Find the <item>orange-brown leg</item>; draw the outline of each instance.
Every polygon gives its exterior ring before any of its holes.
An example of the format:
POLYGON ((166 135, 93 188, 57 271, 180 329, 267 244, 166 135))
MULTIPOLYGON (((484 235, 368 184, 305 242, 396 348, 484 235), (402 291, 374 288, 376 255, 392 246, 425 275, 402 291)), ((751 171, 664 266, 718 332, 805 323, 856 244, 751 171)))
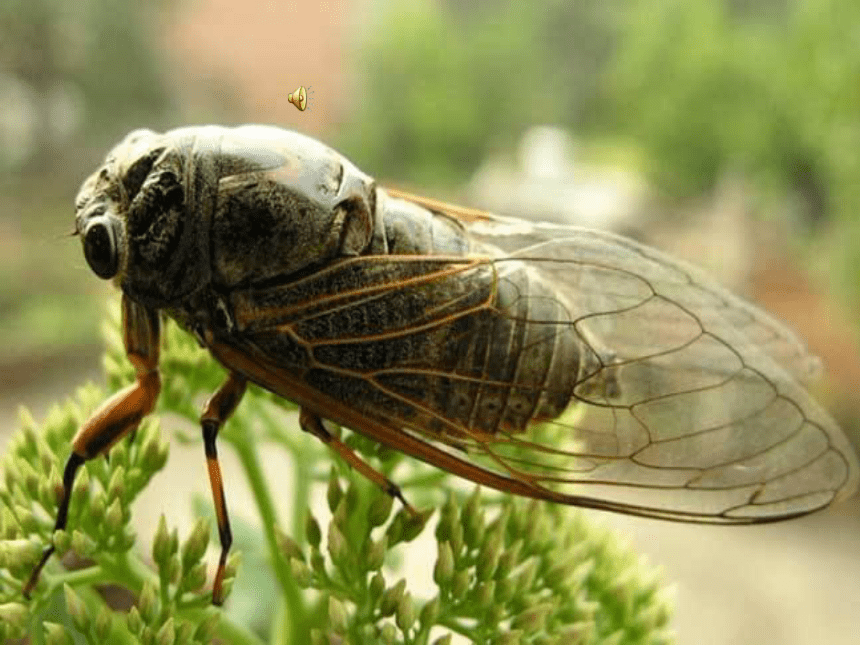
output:
POLYGON ((300 422, 301 428, 319 439, 333 450, 363 476, 378 486, 389 495, 399 500, 412 515, 417 515, 416 511, 405 499, 399 487, 387 477, 368 464, 351 449, 338 438, 325 429, 319 416, 303 408, 300 412, 300 422))
MULTIPOLYGON (((59 502, 54 531, 66 529, 70 500, 77 471, 84 462, 100 454, 105 454, 116 441, 136 429, 142 419, 153 409, 161 387, 158 367, 160 332, 159 313, 133 302, 124 296, 122 302, 123 326, 124 341, 128 358, 137 370, 136 382, 113 396, 100 406, 79 430, 72 443, 72 452, 67 461, 64 470, 62 495, 59 502)), ((23 590, 24 596, 28 598, 38 581, 40 573, 55 549, 53 544, 46 548, 40 560, 34 568, 23 590)))
POLYGON ((230 374, 226 380, 206 403, 201 417, 201 421, 206 458, 218 526, 221 549, 220 557, 213 584, 212 604, 221 605, 223 601, 223 581, 227 557, 232 543, 232 538, 220 467, 217 455, 216 440, 219 430, 237 407, 246 389, 246 379, 235 372, 230 374))

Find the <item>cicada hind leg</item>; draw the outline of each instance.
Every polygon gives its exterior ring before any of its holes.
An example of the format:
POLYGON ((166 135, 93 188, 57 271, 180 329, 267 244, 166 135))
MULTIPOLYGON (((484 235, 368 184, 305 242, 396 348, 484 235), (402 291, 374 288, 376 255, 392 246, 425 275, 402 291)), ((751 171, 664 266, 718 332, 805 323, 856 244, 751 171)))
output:
MULTIPOLYGON (((141 420, 153 409, 161 388, 160 377, 158 370, 160 331, 159 312, 144 307, 123 296, 122 305, 123 335, 127 356, 136 369, 136 382, 113 396, 100 406, 83 425, 72 442, 72 452, 65 464, 62 495, 59 502, 54 531, 66 529, 70 501, 76 475, 81 465, 91 458, 106 453, 114 443, 137 428, 141 420)), ((23 595, 28 598, 39 579, 39 575, 56 547, 52 544, 45 549, 40 560, 36 565, 23 589, 23 595)))
POLYGON ((301 428, 319 439, 328 446, 364 477, 381 488, 387 494, 400 501, 411 515, 416 516, 417 512, 405 499, 399 487, 383 474, 379 472, 360 458, 355 452, 325 428, 320 417, 302 407, 300 414, 300 424, 301 428))
POLYGON ((223 582, 227 558, 232 542, 232 535, 224 492, 222 476, 217 455, 216 440, 218 432, 238 405, 246 389, 247 382, 244 377, 232 371, 227 379, 205 404, 201 418, 201 422, 207 465, 218 526, 221 552, 213 584, 212 604, 219 605, 223 604, 223 582))

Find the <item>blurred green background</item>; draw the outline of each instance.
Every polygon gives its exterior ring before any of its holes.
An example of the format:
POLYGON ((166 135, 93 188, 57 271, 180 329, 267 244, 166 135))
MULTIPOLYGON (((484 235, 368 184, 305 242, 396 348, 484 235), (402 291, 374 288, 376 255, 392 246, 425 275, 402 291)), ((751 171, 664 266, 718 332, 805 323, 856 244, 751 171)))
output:
MULTIPOLYGON (((391 184, 516 215, 548 216, 623 231, 708 267, 733 289, 757 300, 798 329, 824 361, 828 378, 818 393, 855 440, 860 434, 860 314, 860 5, 854 0, 547 0, 543 2, 334 0, 319 8, 313 3, 260 3, 252 7, 225 0, 165 0, 146 4, 125 0, 0 0, 0 423, 10 427, 19 401, 39 407, 97 369, 106 285, 91 275, 71 231, 73 198, 81 181, 98 165, 108 148, 134 127, 161 129, 189 123, 267 122, 303 130, 345 153, 363 170, 391 184), (310 110, 299 113, 286 98, 299 85, 309 86, 310 110)), ((828 616, 836 631, 797 641, 838 643, 841 621, 828 616)), ((860 598, 847 606, 842 619, 860 614, 860 598)), ((706 640, 697 642, 774 642, 778 639, 706 640)))

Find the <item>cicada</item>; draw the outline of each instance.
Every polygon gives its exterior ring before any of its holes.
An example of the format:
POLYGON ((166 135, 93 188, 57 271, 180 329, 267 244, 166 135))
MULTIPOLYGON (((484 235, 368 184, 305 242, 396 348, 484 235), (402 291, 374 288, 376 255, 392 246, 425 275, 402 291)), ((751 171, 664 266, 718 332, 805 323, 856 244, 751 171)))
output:
MULTIPOLYGON (((694 268, 639 243, 612 234, 569 226, 527 223, 383 189, 340 154, 307 136, 269 126, 236 127, 188 127, 159 134, 145 129, 132 132, 108 154, 104 165, 84 182, 76 201, 75 227, 91 270, 121 288, 125 348, 137 374, 136 382, 107 401, 78 431, 65 470, 55 529, 64 529, 76 472, 85 461, 105 452, 154 408, 161 385, 158 363, 161 314, 172 317, 228 370, 226 381, 205 405, 200 419, 222 550, 213 586, 213 603, 222 602, 222 581, 231 535, 215 439, 250 382, 299 404, 301 427, 323 441, 372 480, 402 500, 399 489, 350 450, 322 421, 328 420, 478 484, 523 496, 578 506, 688 522, 746 524, 793 518, 821 508, 851 493, 859 482, 856 455, 838 426, 804 388, 820 367, 793 332, 764 312, 727 291, 694 268)), ((53 548, 48 546, 25 588, 29 593, 53 548)))

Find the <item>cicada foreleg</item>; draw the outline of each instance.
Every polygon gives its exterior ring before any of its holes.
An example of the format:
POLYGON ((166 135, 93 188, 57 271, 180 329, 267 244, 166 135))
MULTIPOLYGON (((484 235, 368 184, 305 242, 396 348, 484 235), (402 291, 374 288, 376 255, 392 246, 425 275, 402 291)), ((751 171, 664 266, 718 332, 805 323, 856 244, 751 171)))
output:
POLYGON ((387 494, 400 501, 411 515, 416 516, 417 512, 405 499, 399 487, 387 477, 362 460, 355 452, 325 428, 320 417, 302 408, 300 414, 300 424, 301 428, 319 439, 333 450, 351 466, 363 476, 378 486, 387 494))
POLYGON ((212 604, 219 605, 223 603, 223 581, 228 553, 232 543, 232 536, 225 497, 221 472, 217 455, 216 442, 217 435, 222 426, 237 407, 246 389, 247 379, 232 371, 225 381, 206 403, 201 418, 201 422, 207 465, 218 526, 221 552, 213 584, 212 604))
MULTIPOLYGON (((101 454, 106 454, 110 447, 125 435, 135 430, 143 418, 153 409, 161 388, 160 377, 158 369, 160 334, 159 312, 137 304, 124 295, 122 302, 122 321, 124 341, 127 355, 136 370, 136 382, 111 397, 96 410, 80 429, 72 442, 72 452, 65 465, 62 492, 59 503, 54 531, 66 529, 70 501, 76 474, 81 465, 88 460, 101 454)), ((44 552, 23 589, 24 596, 28 597, 37 583, 41 571, 56 548, 52 543, 44 552)))

